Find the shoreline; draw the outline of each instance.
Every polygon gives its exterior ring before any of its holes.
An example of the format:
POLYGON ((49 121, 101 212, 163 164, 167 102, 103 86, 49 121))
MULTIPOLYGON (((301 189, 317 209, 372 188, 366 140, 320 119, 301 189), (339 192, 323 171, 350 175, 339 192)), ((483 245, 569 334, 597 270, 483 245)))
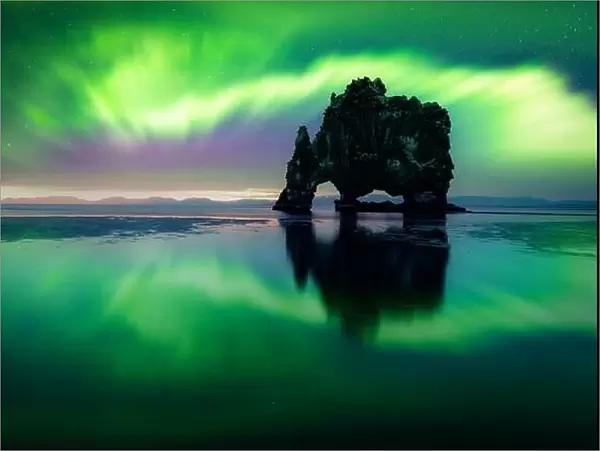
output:
MULTIPOLYGON (((243 215, 232 213, 231 215, 215 214, 191 214, 187 215, 166 213, 81 213, 74 212, 70 213, 38 213, 10 212, 8 213, 0 212, 0 218, 67 218, 71 217, 76 218, 137 218, 141 219, 146 218, 199 219, 228 219, 251 220, 263 220, 267 221, 284 217, 287 218, 301 218, 306 219, 314 216, 317 219, 333 219, 339 216, 339 212, 331 211, 319 211, 305 214, 293 214, 282 212, 278 212, 271 216, 263 216, 243 215), (327 218, 320 215, 324 213, 327 214, 327 218)), ((575 211, 572 210, 551 212, 537 211, 509 211, 487 210, 480 211, 474 210, 469 210, 465 212, 448 212, 446 216, 467 215, 471 214, 480 215, 502 215, 525 216, 561 216, 598 218, 598 213, 575 211)), ((375 219, 374 215, 383 217, 391 215, 399 215, 404 216, 404 213, 398 212, 357 212, 356 214, 366 219, 375 219)))

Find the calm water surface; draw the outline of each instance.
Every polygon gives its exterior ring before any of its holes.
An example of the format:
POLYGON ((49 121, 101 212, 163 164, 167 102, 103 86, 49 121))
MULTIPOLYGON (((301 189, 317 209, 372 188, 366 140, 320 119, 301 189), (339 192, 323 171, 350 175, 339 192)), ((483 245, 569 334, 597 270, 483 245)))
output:
POLYGON ((356 222, 328 217, 306 220, 272 216, 264 218, 2 218, 2 444, 4 448, 297 448, 301 447, 430 448, 593 448, 598 446, 597 299, 597 222, 594 217, 481 215, 453 215, 444 223, 403 221, 401 216, 367 216, 356 222))

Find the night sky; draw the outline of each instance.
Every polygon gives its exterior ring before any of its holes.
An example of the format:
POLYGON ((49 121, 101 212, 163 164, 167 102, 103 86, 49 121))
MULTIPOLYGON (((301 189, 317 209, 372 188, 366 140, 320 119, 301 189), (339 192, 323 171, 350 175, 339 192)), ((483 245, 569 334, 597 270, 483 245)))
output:
POLYGON ((437 101, 449 110, 453 121, 452 148, 456 169, 450 195, 540 196, 561 199, 593 199, 597 197, 597 2, 320 2, 237 3, 233 2, 1 2, 2 166, 3 196, 74 195, 91 199, 116 195, 231 198, 275 196, 284 184, 285 162, 290 158, 297 127, 305 122, 314 135, 331 92, 340 92, 353 77, 382 77, 391 95, 416 95, 424 101, 437 101))

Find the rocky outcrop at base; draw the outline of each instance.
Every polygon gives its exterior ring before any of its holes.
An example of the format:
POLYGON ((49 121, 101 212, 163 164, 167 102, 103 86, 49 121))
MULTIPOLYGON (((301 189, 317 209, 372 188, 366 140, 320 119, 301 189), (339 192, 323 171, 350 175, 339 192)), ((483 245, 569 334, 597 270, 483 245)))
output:
POLYGON ((352 213, 365 212, 398 213, 402 213, 418 215, 420 213, 426 214, 431 213, 445 214, 452 213, 462 213, 467 212, 467 209, 448 202, 443 208, 432 211, 426 206, 422 210, 423 205, 418 204, 408 205, 404 203, 395 203, 390 201, 382 202, 365 202, 357 201, 353 203, 347 203, 345 204, 338 200, 334 201, 335 211, 352 213))

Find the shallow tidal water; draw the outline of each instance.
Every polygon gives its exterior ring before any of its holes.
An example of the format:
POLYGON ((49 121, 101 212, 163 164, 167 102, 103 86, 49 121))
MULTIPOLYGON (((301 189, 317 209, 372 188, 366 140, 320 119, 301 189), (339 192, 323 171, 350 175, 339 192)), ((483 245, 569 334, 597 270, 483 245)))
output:
POLYGON ((404 221, 400 215, 367 215, 355 221, 321 216, 312 220, 271 215, 263 218, 207 217, 200 218, 44 217, 2 218, 2 380, 2 448, 145 448, 462 448, 598 448, 597 218, 593 217, 469 214, 449 216, 445 222, 404 221))

